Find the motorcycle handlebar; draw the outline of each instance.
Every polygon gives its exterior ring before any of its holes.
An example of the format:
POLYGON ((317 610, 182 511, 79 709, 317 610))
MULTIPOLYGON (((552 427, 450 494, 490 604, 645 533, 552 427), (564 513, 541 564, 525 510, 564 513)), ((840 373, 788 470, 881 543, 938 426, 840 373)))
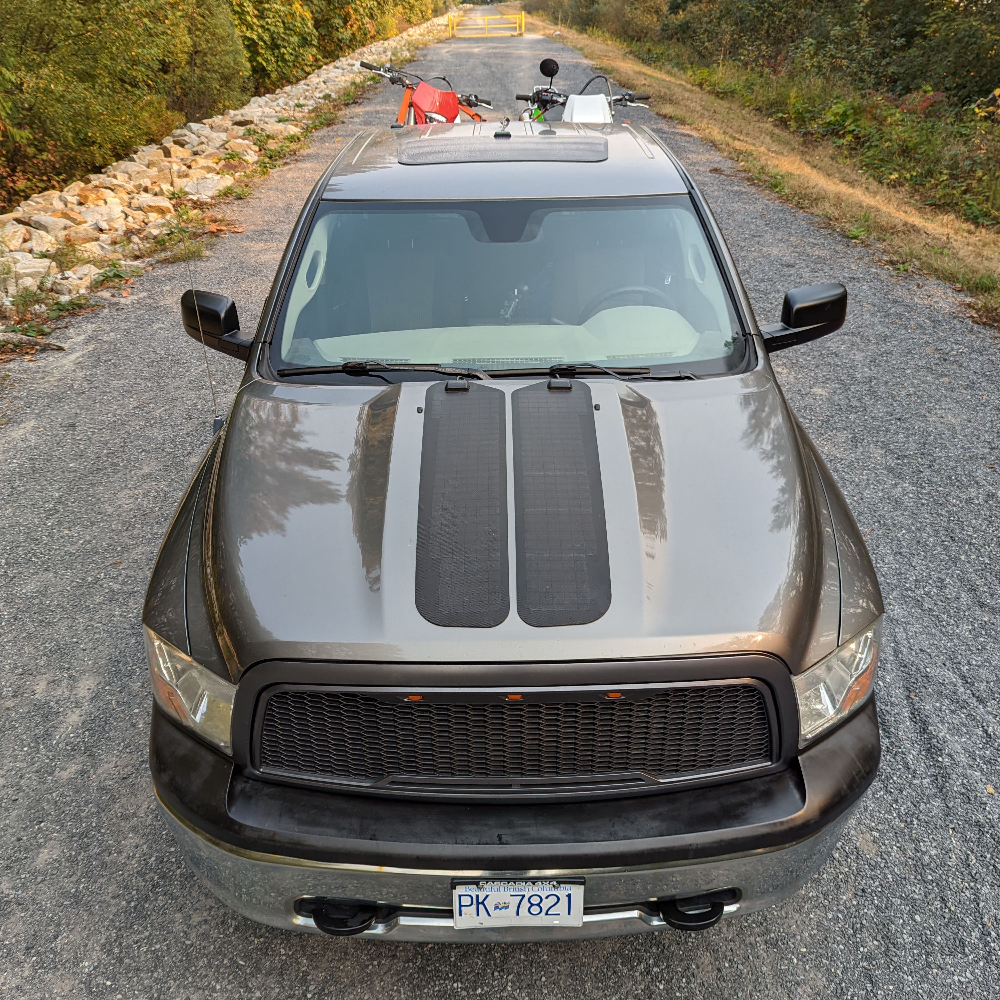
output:
POLYGON ((382 71, 382 67, 363 60, 359 61, 360 67, 371 71, 380 72, 382 71))
POLYGON ((527 94, 515 94, 515 100, 518 101, 531 102, 533 95, 527 94))
POLYGON ((646 101, 651 99, 651 94, 643 94, 637 93, 632 95, 632 100, 642 101, 646 101))

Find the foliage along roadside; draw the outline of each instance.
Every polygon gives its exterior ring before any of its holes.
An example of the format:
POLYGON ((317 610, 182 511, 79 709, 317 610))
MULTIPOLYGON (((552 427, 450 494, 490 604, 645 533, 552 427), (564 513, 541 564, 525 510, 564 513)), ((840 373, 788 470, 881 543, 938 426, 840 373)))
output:
MULTIPOLYGON (((1000 230, 977 225, 921 203, 906 190, 882 185, 846 162, 837 147, 826 141, 803 138, 739 103, 722 99, 692 84, 683 72, 650 65, 631 56, 624 45, 594 32, 582 33, 562 26, 559 41, 579 50, 600 69, 628 88, 652 94, 651 107, 660 114, 692 128, 747 171, 752 180, 768 188, 774 195, 816 214, 851 239, 878 240, 885 252, 884 262, 899 271, 918 270, 941 279, 974 299, 972 318, 1000 328, 1000 230)), ((551 36, 556 29, 551 22, 530 17, 528 24, 536 32, 551 36)))
POLYGON ((430 18, 444 9, 446 0, 100 0, 10 0, 0 3, 0 214, 33 192, 58 187, 185 123, 243 106, 252 95, 269 93, 346 53, 430 18))
POLYGON ((806 5, 797 0, 526 0, 526 9, 578 30, 602 32, 620 43, 635 57, 717 95, 754 109, 799 135, 834 142, 844 159, 885 185, 912 188, 918 198, 980 225, 1000 226, 1000 0, 830 0, 806 5))
MULTIPOLYGON (((142 177, 142 166, 170 164, 171 178, 179 175, 179 188, 140 196, 156 204, 157 214, 150 214, 141 225, 133 224, 134 211, 128 218, 129 229, 117 234, 111 231, 80 245, 48 239, 45 252, 10 254, 3 241, 20 228, 19 240, 28 232, 35 238, 47 239, 45 232, 24 227, 17 219, 27 220, 36 209, 25 210, 14 221, 0 225, 0 292, 4 281, 4 266, 22 257, 25 265, 47 269, 42 282, 34 281, 0 304, 0 363, 15 355, 31 357, 38 350, 62 350, 61 345, 45 338, 64 318, 94 308, 101 299, 131 296, 133 279, 151 264, 189 260, 203 255, 206 240, 244 231, 225 217, 225 200, 247 198, 254 183, 301 149, 313 132, 337 122, 347 105, 355 102, 375 78, 356 68, 356 58, 405 64, 419 46, 443 36, 446 18, 440 17, 410 29, 390 41, 375 42, 311 74, 308 78, 275 94, 254 99, 244 111, 177 130, 160 147, 146 146, 127 162, 114 163, 103 175, 89 175, 89 187, 78 181, 68 187, 66 201, 78 201, 75 194, 112 195, 98 185, 118 185, 119 195, 128 185, 119 168, 135 167, 131 179, 148 187, 164 174, 142 177), (214 134, 225 141, 225 128, 238 137, 215 151, 214 166, 209 163, 213 150, 174 165, 172 157, 188 154, 184 147, 214 134), (189 170, 182 164, 196 162, 212 171, 189 170), (185 183, 190 191, 211 190, 211 196, 187 194, 185 183), (243 124, 234 133, 232 118, 243 124), (231 173, 227 187, 219 184, 231 173)), ((65 214, 57 203, 45 210, 65 214)), ((17 249, 35 249, 27 243, 17 249)))

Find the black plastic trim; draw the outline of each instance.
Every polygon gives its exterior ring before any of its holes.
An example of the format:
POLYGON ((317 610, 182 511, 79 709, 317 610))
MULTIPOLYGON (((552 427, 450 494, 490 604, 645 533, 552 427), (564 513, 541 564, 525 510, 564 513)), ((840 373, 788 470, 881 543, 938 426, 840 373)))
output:
POLYGON ((322 862, 421 869, 516 871, 559 868, 578 869, 664 864, 744 854, 789 846, 819 833, 855 804, 873 780, 881 757, 876 708, 872 701, 832 734, 800 755, 796 763, 778 773, 715 787, 710 794, 692 788, 652 797, 609 801, 495 806, 368 799, 254 781, 239 774, 232 761, 195 740, 154 708, 149 762, 157 793, 168 809, 206 836, 236 849, 322 862))

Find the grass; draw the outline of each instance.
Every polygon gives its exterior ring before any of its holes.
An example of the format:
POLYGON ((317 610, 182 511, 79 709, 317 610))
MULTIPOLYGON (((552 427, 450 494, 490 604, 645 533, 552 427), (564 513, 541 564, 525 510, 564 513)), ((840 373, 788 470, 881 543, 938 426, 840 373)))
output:
POLYGON ((154 255, 159 262, 168 263, 196 259, 204 255, 203 239, 207 234, 207 228, 200 225, 200 211, 187 209, 187 206, 181 205, 175 215, 170 217, 166 229, 153 236, 151 242, 154 255))
POLYGON ((57 301, 49 303, 48 310, 48 318, 51 323, 65 316, 73 314, 81 311, 85 309, 89 306, 89 301, 88 296, 83 293, 72 298, 66 302, 57 301))
MULTIPOLYGON (((628 54, 623 45, 595 34, 584 34, 562 26, 559 41, 571 45, 624 86, 653 96, 649 103, 656 112, 687 126, 736 162, 757 182, 782 199, 821 217, 836 230, 853 239, 877 241, 887 254, 886 264, 929 273, 973 297, 976 320, 1000 327, 1000 231, 988 229, 926 204, 910 191, 879 182, 845 161, 841 150, 831 141, 797 135, 750 108, 692 84, 682 71, 648 64, 628 54)), ((552 36, 554 25, 528 14, 527 22, 537 34, 552 36)))
POLYGON ((218 193, 218 198, 232 198, 236 200, 241 200, 247 198, 252 194, 252 188, 249 184, 243 183, 237 183, 222 188, 218 193))
POLYGON ((102 271, 95 275, 92 284, 94 288, 110 284, 115 284, 135 277, 142 273, 141 268, 131 267, 116 259, 102 271))

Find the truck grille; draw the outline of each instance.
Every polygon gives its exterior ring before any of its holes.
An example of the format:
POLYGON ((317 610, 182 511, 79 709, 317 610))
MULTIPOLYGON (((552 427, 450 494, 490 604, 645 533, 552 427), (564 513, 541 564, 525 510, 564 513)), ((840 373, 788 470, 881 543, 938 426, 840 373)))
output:
POLYGON ((736 683, 707 683, 616 692, 581 690, 524 693, 516 701, 494 692, 425 694, 418 700, 408 700, 404 694, 292 686, 273 688, 264 694, 256 732, 255 765, 260 772, 305 780, 457 795, 463 791, 532 794, 551 787, 628 786, 679 780, 769 765, 775 757, 772 724, 763 686, 747 681, 736 683))

